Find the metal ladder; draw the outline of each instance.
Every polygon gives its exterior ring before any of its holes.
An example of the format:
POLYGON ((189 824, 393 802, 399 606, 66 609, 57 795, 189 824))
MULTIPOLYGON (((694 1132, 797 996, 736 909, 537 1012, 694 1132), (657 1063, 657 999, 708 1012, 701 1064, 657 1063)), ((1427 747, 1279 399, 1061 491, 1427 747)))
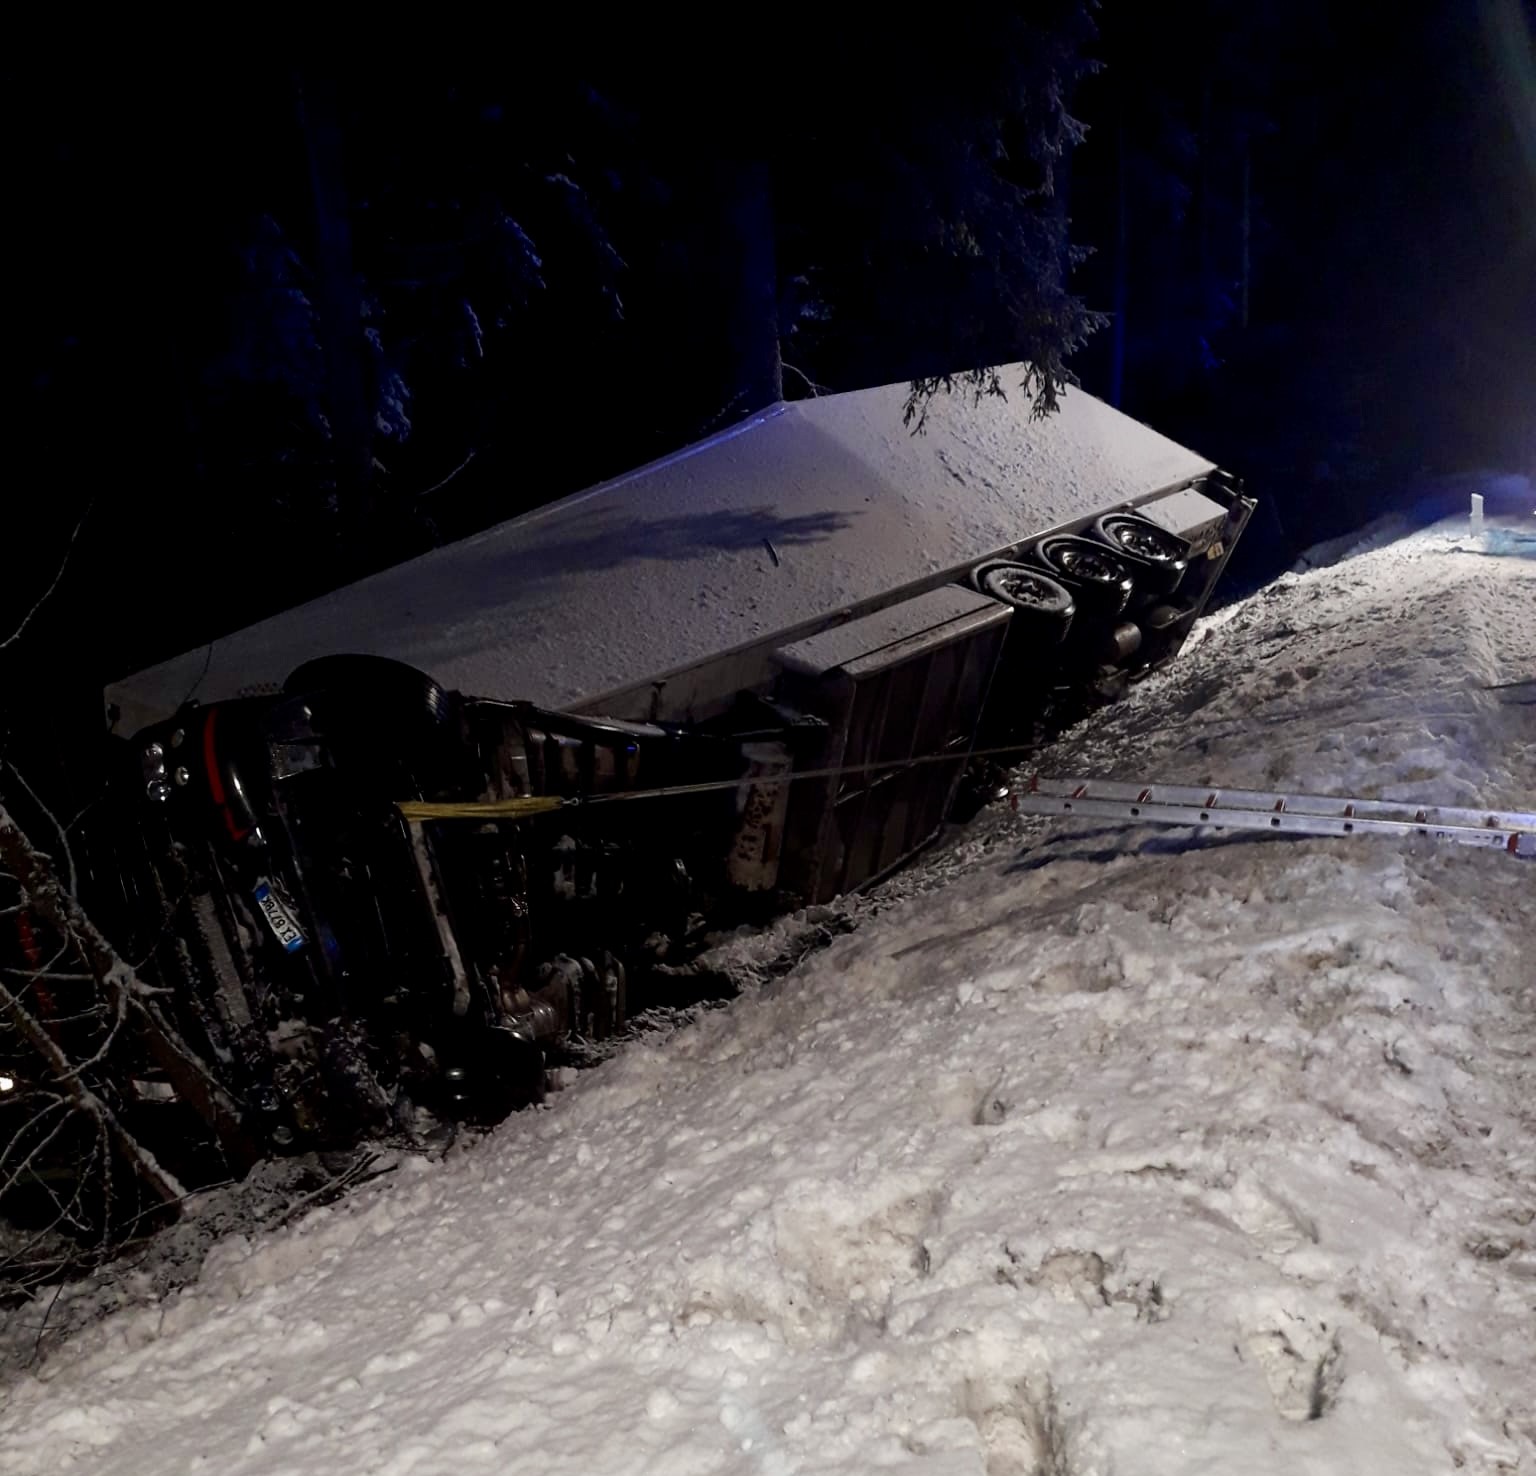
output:
POLYGON ((1518 857, 1536 858, 1536 813, 1419 805, 1415 803, 1089 779, 1053 778, 1036 775, 1026 790, 1016 792, 1009 802, 1019 813, 1042 816, 1085 816, 1133 822, 1327 836, 1376 835, 1403 837, 1422 835, 1457 843, 1501 850, 1518 857))

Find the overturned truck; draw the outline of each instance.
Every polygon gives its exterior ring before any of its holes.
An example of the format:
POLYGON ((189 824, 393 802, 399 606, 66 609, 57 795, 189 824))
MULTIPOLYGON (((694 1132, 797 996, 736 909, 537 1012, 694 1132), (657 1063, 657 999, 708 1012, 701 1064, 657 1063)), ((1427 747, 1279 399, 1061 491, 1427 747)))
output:
MULTIPOLYGON (((1224 472, 1088 396, 1069 392, 1058 415, 1039 420, 1019 401, 937 401, 923 436, 904 431, 900 385, 781 406, 680 455, 333 594, 114 685, 107 695, 133 729, 85 867, 90 907, 172 1000, 179 1028, 238 1103, 240 1139, 254 1152, 331 1142, 398 1127, 418 1110, 488 1121, 541 1095, 551 1048, 611 1034, 674 986, 689 951, 710 928, 838 896, 890 872, 940 831, 976 752, 1005 748, 1112 698, 1174 657, 1208 600, 1253 507, 1224 472)), ((185 1093, 146 1056, 116 1087, 147 1135, 188 1113, 185 1093)))

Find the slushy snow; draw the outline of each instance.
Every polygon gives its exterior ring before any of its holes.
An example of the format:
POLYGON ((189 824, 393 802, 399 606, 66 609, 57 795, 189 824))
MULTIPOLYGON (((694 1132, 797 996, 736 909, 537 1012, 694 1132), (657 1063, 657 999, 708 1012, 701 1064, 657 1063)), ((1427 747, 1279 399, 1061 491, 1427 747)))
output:
MULTIPOLYGON (((1419 843, 1254 837, 1023 819, 995 810, 883 892, 848 909, 861 924, 779 980, 668 1035, 640 1039, 552 1101, 439 1163, 403 1159, 396 1174, 275 1234, 223 1241, 188 1289, 79 1333, 3 1395, 0 1472, 463 1475, 474 1473, 899 1473, 905 1476, 1197 1476, 1536 1471, 1536 869, 1504 854, 1419 843)), ((1180 662, 1042 762, 1051 771, 1531 807, 1536 793, 1536 709, 1486 687, 1536 674, 1536 563, 1483 557, 1441 529, 1296 575, 1212 619, 1180 662)))

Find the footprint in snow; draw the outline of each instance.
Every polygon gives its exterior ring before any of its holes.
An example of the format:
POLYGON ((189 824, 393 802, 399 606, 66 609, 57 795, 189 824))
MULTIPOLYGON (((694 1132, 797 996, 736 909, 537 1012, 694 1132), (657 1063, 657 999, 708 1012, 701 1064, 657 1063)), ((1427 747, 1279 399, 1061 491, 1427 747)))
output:
POLYGON ((1294 1423, 1322 1419, 1336 1403, 1344 1381, 1342 1351, 1337 1330, 1330 1331, 1326 1323, 1312 1321, 1283 1313, 1277 1324, 1254 1331, 1246 1339, 1246 1350, 1262 1370, 1278 1415, 1294 1423))

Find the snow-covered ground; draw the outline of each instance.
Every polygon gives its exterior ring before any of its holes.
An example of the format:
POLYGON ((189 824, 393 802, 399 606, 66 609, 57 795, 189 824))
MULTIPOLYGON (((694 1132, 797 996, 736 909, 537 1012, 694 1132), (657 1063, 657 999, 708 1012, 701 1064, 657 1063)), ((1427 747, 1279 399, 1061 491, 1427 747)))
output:
MULTIPOLYGON (((1115 1476, 1536 1470, 1536 868, 1501 854, 1416 843, 1229 837, 1031 822, 997 811, 855 911, 863 923, 772 985, 669 1035, 640 1040, 554 1101, 437 1165, 408 1159, 392 1177, 276 1233, 221 1242, 191 1287, 78 1334, 2 1396, 0 1473, 253 1473, 902 1473, 906 1476, 1115 1476)), ((1486 687, 1536 674, 1536 560, 1483 557, 1441 529, 1294 576, 1212 619, 1176 668, 1049 757, 1051 770, 1531 807, 1536 797, 1536 709, 1486 687)))

